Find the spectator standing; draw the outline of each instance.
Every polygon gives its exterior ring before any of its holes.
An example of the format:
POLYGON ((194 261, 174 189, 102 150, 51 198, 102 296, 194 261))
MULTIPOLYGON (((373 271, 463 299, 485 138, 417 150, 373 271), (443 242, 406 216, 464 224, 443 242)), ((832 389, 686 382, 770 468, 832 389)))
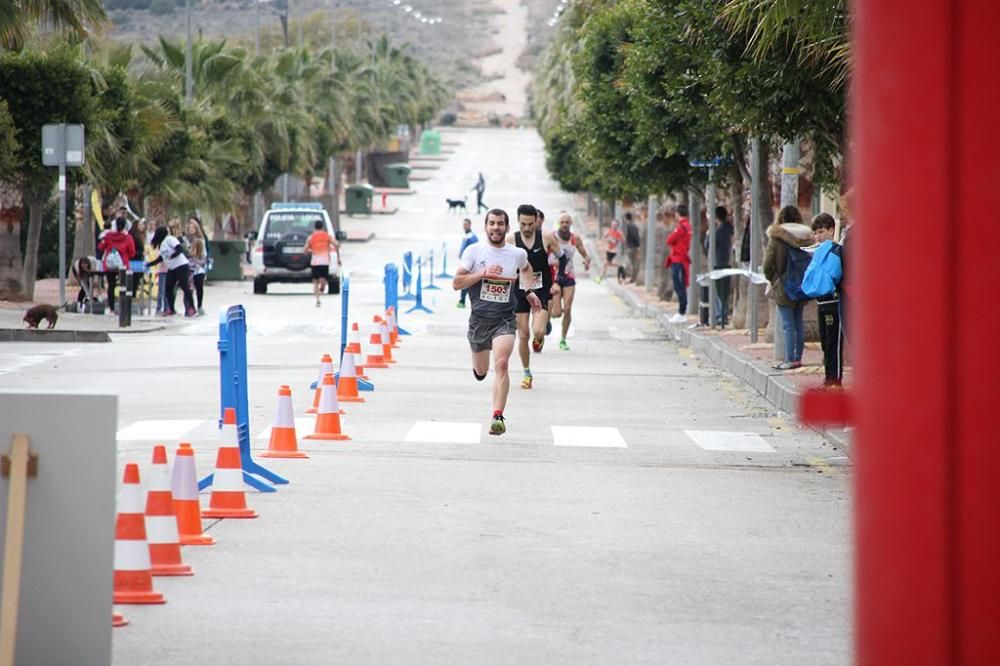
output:
POLYGON ((477 181, 472 189, 476 192, 477 208, 477 214, 484 209, 489 210, 489 207, 484 203, 483 198, 485 190, 485 180, 482 172, 479 172, 477 181))
POLYGON ((628 280, 634 284, 637 279, 639 268, 639 251, 641 244, 641 236, 639 228, 634 220, 631 212, 627 212, 624 217, 626 257, 628 264, 628 280))
POLYGON ((803 248, 813 244, 812 229, 802 223, 801 213, 796 206, 790 205, 780 209, 776 223, 769 226, 767 230, 768 241, 763 264, 763 272, 770 285, 769 297, 776 303, 784 333, 784 361, 774 366, 777 370, 788 370, 801 367, 801 360, 804 347, 804 334, 803 311, 806 300, 793 300, 785 293, 784 282, 788 267, 789 249, 794 248, 803 248))
MULTIPOLYGON (((143 261, 145 256, 146 236, 146 221, 144 218, 136 221, 132 226, 129 232, 135 246, 135 253, 132 260, 143 261)), ((144 278, 144 272, 139 270, 132 271, 131 286, 131 290, 133 295, 139 294, 144 278)))
POLYGON ((114 314, 117 282, 119 271, 128 267, 129 262, 136 253, 136 248, 132 237, 127 233, 128 221, 123 217, 119 217, 114 221, 112 230, 104 233, 98 247, 102 253, 102 265, 107 281, 108 314, 114 314))
POLYGON ((208 256, 205 237, 203 228, 198 217, 193 215, 188 218, 186 230, 186 241, 189 249, 193 288, 196 302, 198 316, 204 316, 203 302, 204 296, 204 287, 208 265, 208 256))
MULTIPOLYGON (((471 245, 478 242, 478 238, 471 228, 471 219, 465 218, 462 223, 463 227, 463 235, 458 253, 460 261, 465 250, 471 245)), ((460 297, 457 308, 466 308, 466 300, 468 293, 468 288, 460 289, 460 297)))
MULTIPOLYGON (((823 387, 841 387, 843 374, 843 338, 840 324, 838 291, 835 289, 830 293, 817 296, 818 324, 820 339, 823 352, 825 377, 823 387)), ((812 228, 815 240, 819 247, 813 257, 813 262, 821 263, 827 261, 841 262, 839 256, 840 246, 834 242, 836 223, 833 217, 825 212, 814 217, 812 228)))
POLYGON ((609 266, 613 266, 617 267, 615 260, 620 250, 624 237, 620 229, 620 224, 618 220, 612 220, 610 228, 605 232, 604 236, 606 261, 602 269, 601 275, 594 281, 598 284, 605 279, 609 266))
POLYGON ((690 263, 690 250, 693 234, 689 219, 689 210, 687 205, 681 204, 676 208, 677 224, 666 239, 669 253, 665 265, 670 269, 674 290, 678 299, 678 312, 669 320, 678 323, 686 321, 688 300, 687 295, 687 288, 689 283, 690 263))
MULTIPOLYGON (((730 268, 733 245, 734 227, 728 217, 728 212, 725 207, 717 206, 714 212, 716 218, 715 239, 715 254, 712 258, 712 270, 730 268)), ((727 324, 730 292, 731 288, 731 276, 726 276, 716 280, 716 325, 723 327, 727 324)), ((705 252, 709 253, 709 238, 706 234, 705 241, 705 252)))

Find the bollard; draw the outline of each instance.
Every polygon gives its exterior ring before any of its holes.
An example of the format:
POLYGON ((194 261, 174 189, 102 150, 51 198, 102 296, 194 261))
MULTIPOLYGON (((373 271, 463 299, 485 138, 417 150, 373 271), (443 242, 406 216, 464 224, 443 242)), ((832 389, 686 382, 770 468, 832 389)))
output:
POLYGON ((430 256, 429 261, 429 284, 425 288, 429 290, 440 290, 440 287, 434 286, 434 250, 432 249, 428 251, 430 256))
POLYGON ((417 271, 415 305, 406 312, 409 313, 417 310, 421 310, 430 313, 434 312, 422 304, 422 267, 423 263, 422 258, 418 258, 417 263, 417 271))
POLYGON ((441 273, 437 275, 438 278, 447 279, 454 277, 447 272, 447 243, 443 242, 442 245, 442 269, 441 273))
POLYGON ((130 288, 130 273, 123 267, 118 272, 119 289, 118 302, 118 324, 120 328, 130 327, 131 323, 132 298, 130 288))

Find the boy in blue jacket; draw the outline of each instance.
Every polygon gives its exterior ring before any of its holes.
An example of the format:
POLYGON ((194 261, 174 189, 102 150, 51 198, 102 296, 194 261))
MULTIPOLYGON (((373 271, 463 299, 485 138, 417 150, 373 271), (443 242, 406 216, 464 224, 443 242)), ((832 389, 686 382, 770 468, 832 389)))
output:
MULTIPOLYGON (((841 387, 843 372, 843 338, 840 324, 839 309, 839 297, 835 287, 828 293, 817 295, 819 333, 824 357, 825 377, 823 387, 841 387)), ((835 219, 827 213, 821 213, 815 217, 811 225, 816 242, 820 245, 813 257, 813 264, 824 262, 824 267, 811 265, 807 274, 819 269, 826 273, 837 273, 833 276, 833 281, 827 281, 828 286, 834 286, 839 278, 840 259, 838 254, 839 246, 834 242, 835 228, 835 219), (831 271, 831 264, 835 264, 835 268, 831 271)), ((812 280, 804 279, 804 287, 812 280)))

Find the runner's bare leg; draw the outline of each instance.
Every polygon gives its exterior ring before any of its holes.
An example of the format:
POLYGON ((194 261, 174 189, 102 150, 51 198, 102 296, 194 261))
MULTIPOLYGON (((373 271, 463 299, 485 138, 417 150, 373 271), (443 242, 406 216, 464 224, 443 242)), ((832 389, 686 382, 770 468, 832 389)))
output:
POLYGON ((509 367, 509 359, 512 354, 514 345, 514 335, 501 335, 492 340, 493 349, 495 378, 493 385, 493 410, 502 412, 505 408, 510 388, 509 367))

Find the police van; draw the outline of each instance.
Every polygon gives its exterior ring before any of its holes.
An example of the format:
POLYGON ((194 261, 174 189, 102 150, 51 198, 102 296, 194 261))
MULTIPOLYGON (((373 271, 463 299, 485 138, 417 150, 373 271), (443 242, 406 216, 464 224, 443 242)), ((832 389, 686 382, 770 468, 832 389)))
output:
MULTIPOLYGON (((257 231, 249 236, 254 244, 250 254, 254 275, 254 294, 265 294, 270 283, 311 283, 310 255, 305 252, 306 241, 315 228, 315 221, 322 221, 327 232, 339 242, 346 238, 346 234, 335 229, 327 212, 321 203, 316 202, 274 203, 264 215, 257 231)), ((331 271, 328 281, 328 293, 335 294, 340 293, 340 272, 336 265, 331 265, 331 271)))

